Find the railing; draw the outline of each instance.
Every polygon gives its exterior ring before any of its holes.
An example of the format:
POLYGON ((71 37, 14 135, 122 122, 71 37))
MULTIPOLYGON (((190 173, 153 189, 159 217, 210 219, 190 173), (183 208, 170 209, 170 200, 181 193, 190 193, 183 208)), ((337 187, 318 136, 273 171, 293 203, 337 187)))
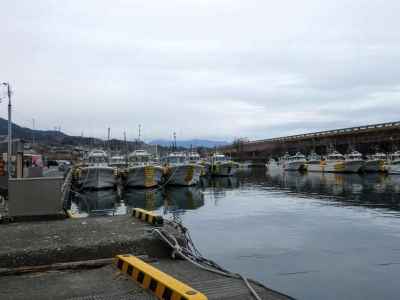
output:
POLYGON ((363 126, 354 127, 339 129, 323 131, 311 133, 301 134, 283 137, 272 138, 268 139, 258 140, 245 142, 244 144, 253 144, 269 142, 281 142, 294 140, 308 138, 316 137, 320 137, 343 133, 347 134, 355 132, 366 131, 373 129, 388 128, 400 127, 400 121, 396 122, 392 122, 376 124, 363 126))

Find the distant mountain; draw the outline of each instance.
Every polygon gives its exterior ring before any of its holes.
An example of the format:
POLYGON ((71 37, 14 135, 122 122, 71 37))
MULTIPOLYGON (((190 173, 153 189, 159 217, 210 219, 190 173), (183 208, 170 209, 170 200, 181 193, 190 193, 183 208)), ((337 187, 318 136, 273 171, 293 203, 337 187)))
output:
MULTIPOLYGON (((12 125, 12 132, 13 138, 17 138, 25 140, 27 142, 31 142, 34 137, 35 142, 48 145, 60 145, 58 146, 67 145, 78 145, 87 144, 100 145, 104 143, 101 139, 87 137, 83 138, 79 136, 71 136, 64 133, 60 131, 52 130, 33 130, 29 128, 20 126, 14 123, 12 125)), ((0 117, 0 136, 6 137, 8 133, 8 121, 0 117)))
MULTIPOLYGON (((104 146, 105 141, 97 138, 75 136, 71 136, 59 131, 53 130, 33 130, 29 128, 20 126, 14 123, 12 125, 13 138, 19 138, 24 140, 27 142, 31 142, 34 137, 36 143, 40 143, 46 145, 62 146, 65 145, 76 146, 89 145, 93 147, 96 146, 104 146)), ((189 140, 183 140, 177 141, 177 147, 190 149, 191 145, 194 148, 201 147, 212 148, 226 145, 230 143, 223 141, 217 141, 201 139, 193 139, 189 140)), ((0 137, 6 137, 8 130, 8 121, 0 117, 0 137)), ((153 145, 158 145, 166 148, 165 150, 171 146, 171 140, 158 139, 150 142, 153 145)), ((122 149, 124 144, 123 140, 113 139, 109 141, 111 148, 122 149)), ((137 141, 128 141, 127 143, 130 149, 134 149, 142 146, 139 146, 137 141)), ((143 142, 138 143, 143 145, 143 142)))
MULTIPOLYGON (((223 141, 217 141, 202 139, 191 139, 189 140, 177 140, 176 145, 177 143, 177 147, 181 147, 189 149, 191 147, 195 148, 200 147, 211 148, 218 147, 230 144, 229 142, 223 141)), ((170 140, 161 139, 157 139, 149 142, 149 144, 156 145, 156 144, 164 147, 168 147, 172 145, 172 141, 170 140)))
MULTIPOLYGON (((44 141, 44 140, 56 143, 60 143, 67 135, 61 132, 53 130, 33 130, 29 128, 23 127, 13 123, 12 126, 12 130, 13 138, 20 138, 31 142, 33 135, 37 141, 44 141)), ((8 121, 0 117, 0 135, 4 136, 8 134, 8 121)))

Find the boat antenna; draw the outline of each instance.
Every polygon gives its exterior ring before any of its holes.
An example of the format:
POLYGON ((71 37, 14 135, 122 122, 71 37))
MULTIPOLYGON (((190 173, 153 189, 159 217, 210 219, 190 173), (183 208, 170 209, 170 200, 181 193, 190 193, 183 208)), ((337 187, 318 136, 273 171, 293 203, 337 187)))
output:
POLYGON ((108 155, 110 155, 110 149, 111 151, 110 142, 110 130, 111 130, 109 126, 108 129, 107 143, 108 153, 109 151, 108 155))

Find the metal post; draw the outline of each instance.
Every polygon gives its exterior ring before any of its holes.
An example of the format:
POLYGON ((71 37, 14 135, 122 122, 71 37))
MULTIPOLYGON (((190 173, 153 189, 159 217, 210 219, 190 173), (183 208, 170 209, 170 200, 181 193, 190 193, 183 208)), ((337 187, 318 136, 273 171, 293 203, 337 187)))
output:
POLYGON ((11 175, 11 166, 12 146, 12 119, 11 100, 11 91, 10 84, 6 82, 3 82, 2 84, 7 87, 7 94, 9 102, 8 103, 8 144, 7 163, 7 168, 8 176, 10 179, 11 175))
POLYGON ((9 175, 9 179, 11 176, 11 168, 12 148, 12 116, 11 99, 11 95, 10 86, 8 83, 8 96, 9 100, 8 107, 8 161, 7 170, 9 175))

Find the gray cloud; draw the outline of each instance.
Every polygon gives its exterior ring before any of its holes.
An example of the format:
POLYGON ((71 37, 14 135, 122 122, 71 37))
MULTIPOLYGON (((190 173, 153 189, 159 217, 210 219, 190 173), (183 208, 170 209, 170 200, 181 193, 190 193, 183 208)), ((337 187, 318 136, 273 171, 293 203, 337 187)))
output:
MULTIPOLYGON (((11 81, 15 90, 15 120, 29 127, 34 117, 39 128, 52 128, 58 124, 69 133, 105 137, 107 127, 112 126, 112 135, 119 138, 126 129, 130 138, 136 136, 137 123, 143 125, 145 138, 168 138, 175 129, 181 139, 192 137, 222 139, 244 136, 252 138, 261 138, 375 122, 391 121, 397 118, 400 92, 400 68, 396 65, 400 58, 400 41, 399 22, 396 13, 400 8, 397 1, 336 1, 332 3, 317 1, 282 1, 278 3, 265 1, 206 0, 142 1, 27 1, 17 0, 2 4, 0 34, 2 43, 0 47, 1 79, 11 81)), ((5 116, 5 106, 2 107, 0 115, 5 116)))

